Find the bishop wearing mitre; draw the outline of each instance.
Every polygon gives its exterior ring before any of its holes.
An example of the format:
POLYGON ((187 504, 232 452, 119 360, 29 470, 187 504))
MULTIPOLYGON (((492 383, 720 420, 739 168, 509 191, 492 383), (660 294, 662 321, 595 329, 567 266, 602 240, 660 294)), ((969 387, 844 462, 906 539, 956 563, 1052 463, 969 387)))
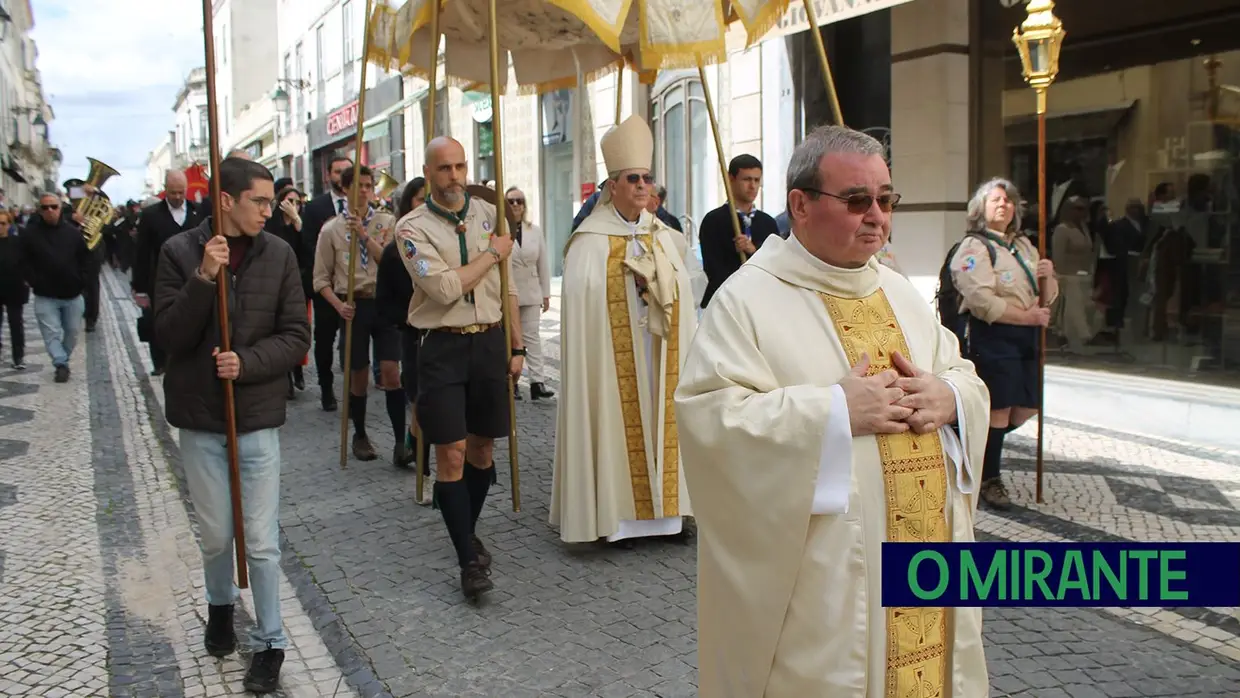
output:
POLYGON ((880 546, 884 541, 928 543, 972 541, 976 488, 988 430, 989 394, 956 342, 912 283, 873 258, 889 239, 892 208, 898 203, 881 145, 869 136, 839 125, 814 130, 793 152, 786 180, 792 233, 787 240, 772 237, 713 297, 690 348, 675 397, 684 467, 698 527, 699 688, 702 698, 899 698, 933 696, 986 698, 988 682, 982 646, 980 608, 883 608, 880 546))
POLYGON ((568 240, 563 267, 561 321, 561 394, 559 399, 550 522, 559 528, 561 539, 569 544, 602 540, 628 547, 635 538, 682 535, 683 517, 692 515, 682 472, 673 397, 681 374, 683 352, 697 329, 690 280, 684 263, 685 239, 645 209, 654 185, 650 172, 653 149, 652 131, 643 119, 633 115, 600 139, 608 174, 599 203, 568 240))

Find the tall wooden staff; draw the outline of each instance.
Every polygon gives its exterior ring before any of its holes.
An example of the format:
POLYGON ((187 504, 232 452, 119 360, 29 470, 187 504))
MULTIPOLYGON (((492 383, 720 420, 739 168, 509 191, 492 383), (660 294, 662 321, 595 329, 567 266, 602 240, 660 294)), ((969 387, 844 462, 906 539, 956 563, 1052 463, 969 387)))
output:
MULTIPOLYGON (((222 202, 220 184, 220 144, 217 126, 218 118, 216 91, 212 0, 203 0, 204 37, 210 161, 209 193, 212 203, 212 236, 222 236, 222 202)), ((242 589, 248 588, 248 579, 237 438, 234 386, 232 380, 223 380, 226 438, 238 586, 242 589)), ((228 307, 228 285, 230 270, 226 264, 218 272, 216 281, 217 293, 217 313, 219 320, 220 352, 225 353, 231 351, 230 326, 228 307)))
MULTIPOLYGON (((428 80, 428 112, 425 131, 427 145, 436 137, 436 126, 438 66, 438 58, 440 38, 440 0, 431 0, 430 6, 431 18, 430 24, 431 30, 429 45, 428 80)), ((423 444, 423 434, 415 417, 414 423, 417 440, 416 469, 416 498, 418 503, 424 502, 424 473, 426 448, 423 444)), ((426 190, 429 194, 429 183, 426 190)))
MULTIPOLYGON (((497 17, 497 0, 489 0, 489 36, 493 142, 493 157, 495 162, 496 220, 496 235, 502 237, 509 235, 506 217, 506 200, 503 173, 501 110, 501 85, 507 81, 507 74, 500 74, 497 17)), ((520 512, 520 496, 518 450, 514 388, 514 380, 507 380, 510 430, 508 439, 511 477, 513 512, 520 512)), ((509 295, 510 283, 507 262, 501 262, 500 266, 502 314, 508 363, 511 364, 511 323, 512 315, 509 295)))
MULTIPOLYGON (((358 101, 357 131, 355 143, 352 184, 350 188, 349 203, 353 215, 364 221, 370 202, 360 196, 360 182, 366 113, 365 109, 368 60, 363 58, 360 73, 360 89, 358 101)), ((348 455, 349 401, 351 394, 351 362, 353 346, 351 329, 354 320, 350 317, 344 322, 345 345, 342 370, 343 374, 343 392, 346 398, 341 413, 340 438, 340 464, 342 469, 347 468, 348 455)), ((359 236, 350 233, 348 275, 346 303, 352 309, 355 299, 356 263, 359 247, 359 236)), ((367 0, 365 9, 364 38, 362 57, 368 56, 371 42, 370 22, 372 18, 373 0, 367 0)))

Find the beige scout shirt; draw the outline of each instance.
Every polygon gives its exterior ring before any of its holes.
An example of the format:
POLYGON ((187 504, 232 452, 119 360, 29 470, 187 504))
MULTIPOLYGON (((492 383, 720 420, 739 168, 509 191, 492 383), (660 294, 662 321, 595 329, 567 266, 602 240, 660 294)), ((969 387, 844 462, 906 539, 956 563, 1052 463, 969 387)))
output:
POLYGON ((1026 310, 1038 306, 1037 288, 1033 282, 1039 257, 1037 249, 1029 238, 1017 233, 1010 247, 992 238, 985 242, 974 236, 967 236, 960 245, 950 264, 953 282, 961 297, 961 313, 968 312, 989 324, 999 320, 1009 304, 1026 310), (993 267, 987 245, 993 246, 995 260, 993 267))
MULTIPOLYGON (((317 242, 312 281, 313 291, 319 295, 324 288, 331 288, 342 300, 346 297, 348 288, 350 243, 347 223, 344 215, 338 215, 323 226, 317 242)), ((359 255, 355 271, 355 298, 373 298, 375 294, 380 255, 375 255, 372 250, 362 255, 359 242, 359 255)), ((376 212, 367 226, 367 234, 383 247, 391 241, 396 221, 394 215, 383 212, 376 212)))
MULTIPOLYGON (((487 202, 472 198, 465 219, 466 233, 458 234, 454 224, 423 206, 402 218, 397 225, 396 234, 401 257, 414 283, 414 294, 411 300, 408 324, 418 328, 433 329, 448 327, 461 328, 477 324, 492 324, 502 321, 501 288, 499 266, 493 265, 474 289, 472 303, 463 289, 460 277, 454 270, 488 253, 491 235, 495 234, 496 208, 487 202), (464 235, 467 259, 462 259, 461 236, 464 235)), ((516 284, 510 283, 509 295, 515 298, 518 294, 516 284)), ((512 255, 506 260, 512 280, 512 255)))

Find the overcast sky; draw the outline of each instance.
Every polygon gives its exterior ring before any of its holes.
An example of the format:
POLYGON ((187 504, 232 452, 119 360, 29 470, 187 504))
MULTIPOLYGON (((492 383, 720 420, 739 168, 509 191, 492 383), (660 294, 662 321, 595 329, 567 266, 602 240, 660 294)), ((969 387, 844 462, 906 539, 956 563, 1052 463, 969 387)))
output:
POLYGON ((36 41, 43 88, 57 118, 50 124, 50 141, 64 153, 59 181, 74 177, 86 178, 89 156, 100 160, 122 172, 103 187, 115 203, 139 197, 144 185, 146 156, 174 126, 173 102, 190 69, 203 64, 202 3, 194 0, 92 0, 32 0, 35 24, 32 35, 36 41))

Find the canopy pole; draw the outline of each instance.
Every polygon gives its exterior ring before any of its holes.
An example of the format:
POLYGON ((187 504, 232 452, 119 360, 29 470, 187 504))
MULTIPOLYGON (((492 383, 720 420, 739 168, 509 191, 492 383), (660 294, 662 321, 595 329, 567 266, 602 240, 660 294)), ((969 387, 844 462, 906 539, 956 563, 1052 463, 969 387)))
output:
MULTIPOLYGON (((360 88, 352 183, 349 195, 349 203, 354 215, 363 221, 370 202, 361 200, 360 191, 360 174, 365 126, 366 85, 369 60, 363 59, 360 71, 360 88)), ((340 441, 340 465, 342 469, 347 468, 348 454, 349 408, 351 393, 352 326, 354 321, 350 317, 344 323, 345 343, 342 368, 344 401, 341 412, 340 441)), ((349 234, 349 256, 346 304, 352 309, 355 301, 356 265, 359 243, 358 236, 349 234)), ((370 28, 373 0, 366 0, 364 32, 363 57, 369 55, 371 40, 370 28)))
POLYGON ((623 98, 623 80, 625 73, 625 67, 622 61, 616 73, 616 88, 614 125, 618 126, 621 122, 623 98))
MULTIPOLYGON (((428 70, 428 113, 425 132, 427 146, 435 136, 437 105, 438 60, 440 37, 440 0, 431 0, 431 28, 428 70)), ((415 491, 418 504, 424 503, 426 456, 428 449, 423 443, 423 435, 417 417, 416 400, 413 415, 414 436, 416 441, 416 472, 415 491)))
POLYGON ((814 0, 803 0, 803 4, 806 11, 808 21, 811 28, 810 32, 815 48, 819 64, 823 77, 836 124, 845 125, 839 100, 821 32, 821 28, 818 23, 814 0))
MULTIPOLYGON (((719 169, 723 180, 726 196, 732 211, 731 219, 735 237, 739 238, 743 235, 727 165, 726 159, 712 97, 707 80, 704 63, 699 55, 698 62, 698 71, 715 144, 719 169)), ((739 252, 743 264, 747 260, 747 255, 743 252, 739 252)))
MULTIPOLYGON (((497 0, 489 0, 489 17, 488 32, 489 36, 494 170, 496 195, 496 234, 500 237, 508 236, 509 232, 506 217, 506 201, 503 171, 501 86, 508 76, 500 73, 497 16, 497 0)), ((515 378, 506 381, 508 387, 509 425, 509 451, 513 512, 520 512, 520 495, 518 449, 515 403, 515 378)), ((512 303, 509 297, 510 282, 508 262, 500 262, 502 320, 505 334, 506 354, 510 366, 512 355, 512 303)))

